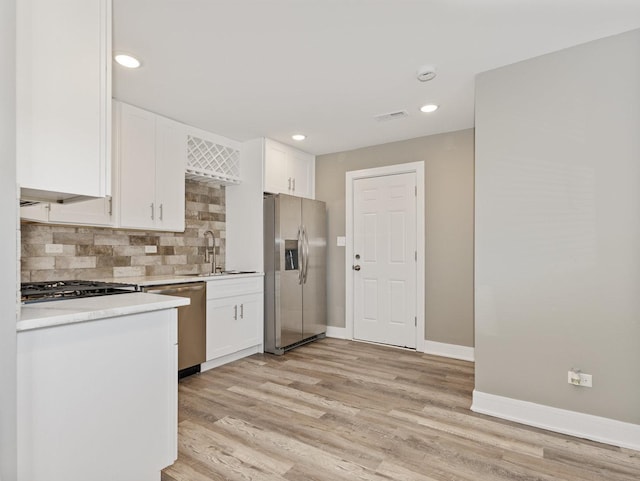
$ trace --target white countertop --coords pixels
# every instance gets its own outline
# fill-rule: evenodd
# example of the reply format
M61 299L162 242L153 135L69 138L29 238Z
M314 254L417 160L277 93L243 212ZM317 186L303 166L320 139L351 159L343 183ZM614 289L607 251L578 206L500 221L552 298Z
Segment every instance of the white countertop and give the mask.
M177 307L190 304L190 300L186 298L145 293L128 293L123 294L34 303L21 305L21 312L16 328L18 332L30 330L109 318Z
M92 279L107 282L134 284L140 286L149 286L169 284L177 284L195 282L222 281L223 280L261 276L265 276L263 272L254 272L256 273L236 274L197 275L164 275L148 276L126 277Z

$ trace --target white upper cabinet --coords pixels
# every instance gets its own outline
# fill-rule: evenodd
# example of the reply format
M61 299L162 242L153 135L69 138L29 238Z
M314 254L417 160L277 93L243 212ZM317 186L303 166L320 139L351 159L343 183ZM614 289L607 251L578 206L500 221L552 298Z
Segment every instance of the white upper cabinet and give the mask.
M288 193L291 189L291 177L287 152L288 148L284 145L278 143L267 139L265 145L264 191L274 193Z
M169 119L157 116L156 121L156 201L158 205L158 218L159 226L163 229L173 231L184 231L185 227L185 165L187 148L185 140L185 125Z
M271 193L281 193L310 198L315 198L315 156L291 147L269 139L265 139L264 152L264 191Z
M110 194L111 186L110 134L111 96L111 0L66 0L62 2L47 0L17 0L16 110L17 128L17 176L22 198L34 198L56 201L80 196L103 197Z
M93 199L80 202L68 204L50 204L49 213L49 222L80 225L109 226L113 226L112 205L112 197Z
M184 231L185 223L185 175L186 145L183 125L179 123L150 112L119 102L114 102L115 121L114 126L114 148L116 167L116 177L114 185L118 216L117 225L124 228L161 230L168 231Z
M112 197L105 197L66 204L50 203L42 203L34 205L25 206L20 208L20 215L22 219L46 223L100 226L113 226L112 203Z

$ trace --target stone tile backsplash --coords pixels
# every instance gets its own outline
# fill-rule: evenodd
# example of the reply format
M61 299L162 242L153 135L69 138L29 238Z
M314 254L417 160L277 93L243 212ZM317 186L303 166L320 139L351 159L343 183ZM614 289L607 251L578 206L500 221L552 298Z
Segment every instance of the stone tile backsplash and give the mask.
M98 279L116 277L192 274L210 272L212 266L204 261L206 248L204 234L207 229L215 233L217 265L225 266L225 187L210 186L187 180L186 185L185 233L128 230L107 228L59 225L25 222L21 223L21 282L72 279ZM60 253L47 253L46 244L55 244ZM156 246L157 253L145 253L145 246Z

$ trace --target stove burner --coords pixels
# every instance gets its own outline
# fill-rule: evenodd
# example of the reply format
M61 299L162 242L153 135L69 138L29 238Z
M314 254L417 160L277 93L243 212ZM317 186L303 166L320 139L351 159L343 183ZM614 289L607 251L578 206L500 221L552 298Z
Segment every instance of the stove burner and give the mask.
M21 302L26 303L41 302L45 301L89 297L117 294L138 291L137 286L133 284L113 283L94 281L72 280L66 280L62 281L36 282L21 283Z

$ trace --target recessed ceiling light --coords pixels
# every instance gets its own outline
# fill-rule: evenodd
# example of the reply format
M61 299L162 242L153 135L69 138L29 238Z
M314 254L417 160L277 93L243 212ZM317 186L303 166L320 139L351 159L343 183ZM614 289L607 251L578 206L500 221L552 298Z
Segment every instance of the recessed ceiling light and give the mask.
M294 134L293 136L292 134L292 139L298 141L302 141L306 139L306 136L303 134Z
M133 69L140 67L141 63L138 59L130 55L126 54L116 54L114 57L115 61L122 66Z
M435 104L426 104L420 108L420 111L424 113L431 113L435 111L439 108L439 106Z

